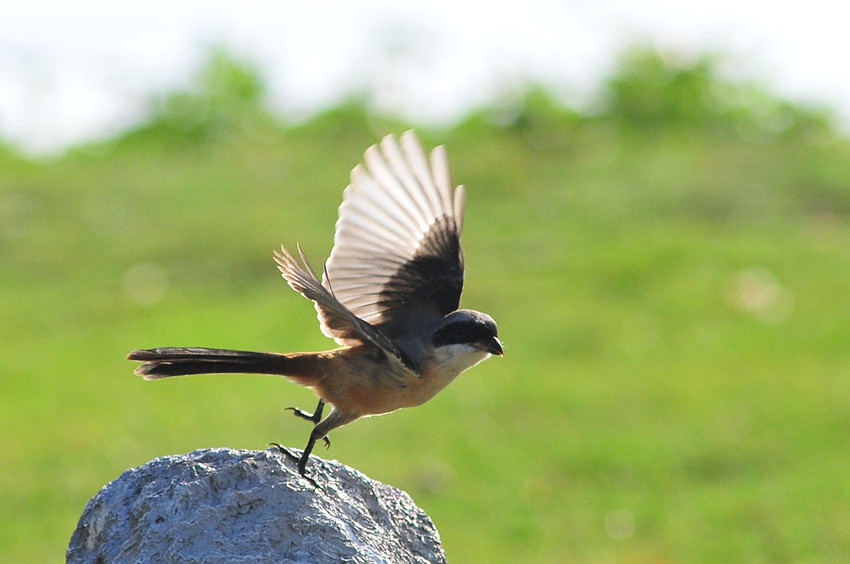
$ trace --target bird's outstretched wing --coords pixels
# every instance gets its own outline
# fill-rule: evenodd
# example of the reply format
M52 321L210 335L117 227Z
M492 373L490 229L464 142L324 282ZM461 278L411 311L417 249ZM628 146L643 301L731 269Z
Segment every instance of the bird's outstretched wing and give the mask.
M320 322L322 331L326 336L334 338L341 344L351 345L370 344L379 348L415 372L419 368L398 345L398 344L372 325L355 315L335 298L333 294L320 282L299 246L298 249L301 263L284 247L279 251L275 251L275 259L282 274L292 288L314 302Z
M380 328L391 337L405 333L423 321L422 317L438 319L458 308L462 291L464 271L460 236L466 195L462 186L453 189L447 155L443 145L433 149L429 159L413 132L408 130L398 141L391 135L365 151L365 163L354 168L339 211L333 248L325 269L322 285L331 291L336 300L356 316Z

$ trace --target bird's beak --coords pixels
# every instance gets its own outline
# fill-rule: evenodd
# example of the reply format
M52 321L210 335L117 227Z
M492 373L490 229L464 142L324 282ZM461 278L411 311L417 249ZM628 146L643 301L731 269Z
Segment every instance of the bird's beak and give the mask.
M487 352L494 355L503 356L503 348L501 343L497 337L493 337L486 341L482 344L482 348Z

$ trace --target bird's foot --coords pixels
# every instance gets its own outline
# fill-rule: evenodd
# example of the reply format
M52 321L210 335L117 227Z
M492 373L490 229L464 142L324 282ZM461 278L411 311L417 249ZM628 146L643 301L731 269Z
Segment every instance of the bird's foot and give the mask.
M306 420L316 423L318 422L315 413L310 413L303 410L297 407L287 407L283 410L291 410L295 416L299 417Z
M302 456L297 455L285 447L276 442L272 442L268 445L276 448L288 458L293 461L298 465L298 471L300 476L312 484L314 488L323 492L324 490L311 476L307 475L306 466L306 460L302 462Z
M280 444L275 442L269 443L269 447L274 447L282 453L288 458L294 461L298 462L301 457L297 455L285 447Z
M321 418L322 411L318 409L312 414L304 411L297 407L287 407L283 410L291 410L295 416L313 422L314 424L318 424ZM330 438L326 436L321 438L327 450L330 448Z

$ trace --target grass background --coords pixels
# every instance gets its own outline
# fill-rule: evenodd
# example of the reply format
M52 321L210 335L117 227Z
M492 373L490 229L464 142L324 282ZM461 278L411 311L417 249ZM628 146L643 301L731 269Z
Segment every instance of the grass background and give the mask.
M832 127L825 113L791 105L752 86L721 81L707 59L680 63L640 50L625 56L617 75L606 84L603 108L591 115L563 107L537 87L440 130L417 127L426 145L447 144L456 179L469 190L464 239L468 270L463 305L491 313L499 324L507 355L475 368L423 407L355 423L334 432L330 456L409 493L435 519L451 562L839 562L850 556L850 328L850 142ZM58 562L87 500L122 471L163 455L219 446L261 449L270 441L303 447L309 427L280 411L287 405L313 406L312 394L281 379L258 376L206 376L152 383L136 378L124 357L132 348L177 345L285 351L327 349L310 304L288 289L272 264L271 249L298 241L316 264L329 254L336 211L349 172L369 143L410 126L375 114L362 99L353 99L299 125L284 124L263 110L258 76L219 53L199 78L198 88L156 101L150 122L112 141L76 148L55 159L27 160L8 147L0 151L0 437L0 561Z

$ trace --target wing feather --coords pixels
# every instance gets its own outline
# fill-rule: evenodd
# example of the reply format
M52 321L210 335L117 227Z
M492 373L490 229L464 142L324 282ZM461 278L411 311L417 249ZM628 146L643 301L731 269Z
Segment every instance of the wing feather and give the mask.
M283 245L279 251L275 251L275 260L281 273L291 287L313 302L317 311L323 333L341 344L352 346L368 343L377 347L415 373L419 368L402 349L391 339L378 329L356 316L345 306L336 299L330 289L323 285L315 274L299 245L298 250L300 263Z
M364 164L354 168L340 208L333 248L325 270L322 285L333 288L334 298L355 315L378 327L393 327L395 332L404 332L406 317L415 311L417 315L442 316L458 308L463 282L463 259L460 244L460 235L465 198L462 186L453 190L447 155L443 146L435 148L429 158L413 132L408 131L399 140L390 135L364 152Z

